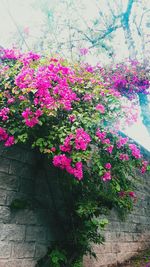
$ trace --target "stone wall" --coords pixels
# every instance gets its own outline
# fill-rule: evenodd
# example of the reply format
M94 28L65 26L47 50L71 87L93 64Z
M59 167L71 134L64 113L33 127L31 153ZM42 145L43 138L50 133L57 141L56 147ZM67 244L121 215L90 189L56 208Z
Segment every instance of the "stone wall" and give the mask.
M60 186L57 178L60 174L59 170L52 168L49 163L44 161L35 153L23 147L14 147L7 149L1 145L0 148L0 267L35 267L39 259L45 256L50 245L58 238L63 238L64 231L60 225L60 218L62 221L62 226L67 218L64 215L64 208L65 206L63 193ZM138 194L138 201L135 206L133 211L124 222L120 221L116 213L112 211L109 219L110 223L105 232L106 244L99 246L94 246L98 258L97 262L88 258L84 258L84 267L105 267L122 262L134 255L140 250L144 249L150 245L150 178L147 174L137 182ZM15 203L23 204L17 200L23 201L24 207L20 209Z
M84 267L98 267L119 266L119 264L129 259L134 256L139 252L146 249L146 248L150 248L150 179L149 174L146 174L142 177L140 177L140 174L137 174L137 191L136 189L138 200L134 207L133 213L129 215L125 221L120 221L116 213L112 211L109 217L109 224L104 234L106 241L104 245L96 246L95 244L94 249L97 255L97 261L86 257L84 260Z
M48 246L54 239L55 230L53 229L54 225L52 222L53 212L53 207L50 193L46 184L45 175L40 162L35 161L35 154L32 152L26 149L18 147L6 149L1 145L0 148L0 267L34 267L39 259L46 254ZM20 206L24 205L24 209L16 208ZM46 199L48 199L49 206L46 206ZM19 206L15 205L19 202Z

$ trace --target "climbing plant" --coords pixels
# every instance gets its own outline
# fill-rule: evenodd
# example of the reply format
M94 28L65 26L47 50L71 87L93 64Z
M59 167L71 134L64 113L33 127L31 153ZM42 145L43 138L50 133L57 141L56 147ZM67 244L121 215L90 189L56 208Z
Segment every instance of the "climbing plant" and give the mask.
M69 203L65 208L66 218L61 220L64 230L64 239L53 244L48 254L49 266L61 267L65 266L72 267L82 266L82 260L84 255L96 256L92 249L92 243L101 244L104 240L101 231L109 221L100 218L102 214L107 214L110 209L115 208L123 215L126 211L131 211L137 194L133 191L136 175L134 169L139 168L142 174L149 169L148 163L143 157L138 147L126 137L122 137L118 131L121 124L133 120L132 115L136 109L134 104L127 114L127 108L124 103L121 91L123 78L114 72L109 73L99 66L93 67L83 63L79 64L72 64L61 58L51 58L47 56L43 56L30 52L22 54L15 50L4 49L1 53L0 74L0 140L7 148L22 143L37 149L49 159L49 163L60 169L60 185L69 197ZM138 83L127 92L131 96L136 93ZM134 83L128 79L128 85Z

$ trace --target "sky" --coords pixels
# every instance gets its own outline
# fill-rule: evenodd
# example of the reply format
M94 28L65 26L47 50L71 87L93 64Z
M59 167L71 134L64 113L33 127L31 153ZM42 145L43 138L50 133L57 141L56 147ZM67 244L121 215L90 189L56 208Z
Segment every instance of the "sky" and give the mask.
M36 5L37 2L40 3L40 1L30 0L24 0L26 1L18 0L0 0L0 46L7 47L12 47L15 40L16 33L19 34L19 29L23 29L28 33L29 31L29 37L27 40L27 45L26 49L30 48L35 41L42 35L42 27L44 20L44 15L42 11ZM139 117L138 123L131 127L127 127L126 132L130 137L134 139L145 147L150 151L150 137L145 128L142 124L140 116ZM83 10L83 6L80 6L80 0L77 0L79 10L78 11L90 25L90 19L94 19L97 15L98 10L96 5L93 5L93 1L87 0L82 0L82 2L87 8ZM120 45L120 39L124 38L122 32L118 31L116 35L114 40L115 48L118 53L116 53L117 59L128 56L128 52L124 45ZM100 59L95 58L89 54L86 60L93 65ZM49 1L51 9L57 1L59 11L59 5L62 0L51 0ZM107 10L106 0L101 0L101 10ZM105 55L101 55L101 60L105 62L107 59ZM144 4L148 7L149 0L142 0ZM124 8L128 0L123 0ZM144 22L147 23L147 16ZM62 12L60 4L60 13ZM137 6L137 15L139 11ZM95 0L96 3L99 2Z

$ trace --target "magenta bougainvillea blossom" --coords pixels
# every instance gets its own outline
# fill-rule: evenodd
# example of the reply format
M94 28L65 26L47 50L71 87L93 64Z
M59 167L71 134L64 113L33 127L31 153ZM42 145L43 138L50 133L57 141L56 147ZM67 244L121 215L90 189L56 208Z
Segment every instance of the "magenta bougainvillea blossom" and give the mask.
M114 179L119 180L116 169L123 165L122 164L139 167L143 174L147 169L148 163L144 160L138 147L134 144L130 142L129 138L120 136L117 131L121 122L125 118L128 123L135 122L137 115L137 111L131 99L139 93L143 93L148 94L148 89L149 81L142 68L140 69L139 64L131 62L123 65L119 64L110 69L105 69L99 66L93 67L83 63L79 66L78 64L71 65L62 59L44 57L38 54L31 52L21 54L18 50L5 49L1 51L0 87L0 139L6 147L11 146L20 142L26 142L32 140L32 147L38 147L41 152L47 154L52 160L54 166L64 170L79 180L84 179L84 176L87 171L92 175L98 175L100 182L109 182ZM128 106L122 102L124 96L128 96L132 104ZM82 54L88 53L86 49L82 49ZM127 108L131 111L127 113ZM136 112L132 112L135 108Z

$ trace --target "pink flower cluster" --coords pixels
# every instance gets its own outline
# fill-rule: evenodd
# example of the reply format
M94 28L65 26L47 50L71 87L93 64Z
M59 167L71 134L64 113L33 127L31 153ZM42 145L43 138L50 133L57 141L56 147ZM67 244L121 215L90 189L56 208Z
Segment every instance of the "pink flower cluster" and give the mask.
M22 62L24 66L28 66L32 61L36 61L40 59L42 57L38 54L34 53L31 51L30 52L23 54L19 57L20 62Z
M129 194L128 195L132 198L136 198L136 196L135 192L131 191L127 193Z
M100 113L104 114L105 112L105 108L102 104L98 104L96 107L96 110L100 111Z
M135 65L133 62L128 62L128 64L118 64L108 72L108 79L110 83L110 87L114 88L117 91L121 92L121 94L127 96L128 98L132 98L137 95L135 94L141 93L148 94L150 93L149 88L149 81L146 74L147 72L144 67L144 71L142 66L137 61Z
M2 54L0 57L2 59L17 60L19 58L20 54L18 50L16 49L0 49L0 53Z
M113 168L112 167L110 163L106 163L105 166L105 168L109 170L109 169Z
M94 96L93 94L86 94L83 96L83 100L88 102L92 100Z
M25 124L29 127L34 127L35 125L39 123L39 122L38 118L44 113L39 109L37 109L36 112L31 111L31 110L30 108L26 108L22 113L22 116L25 120Z
M15 102L15 98L12 97L8 99L7 102L9 104L11 104Z
M32 85L34 74L34 69L30 68L22 68L22 69L18 75L17 75L15 79L15 83L20 89L29 88L27 87L32 87Z
M120 148L126 144L129 140L129 138L128 137L124 138L120 136L118 141L117 142L117 148Z
M112 179L111 174L110 170L109 172L108 170L107 173L106 171L102 177L101 177L103 181L108 181Z
M96 132L96 135L100 140L104 140L106 136L107 133L105 132L101 132L99 128L98 128Z
M89 49L87 48L80 48L80 53L82 56L86 55L89 51Z
M14 136L8 136L8 135L5 129L1 127L0 128L0 141L5 141L4 145L7 147L8 147L12 146L15 142Z
M23 68L22 72L16 77L16 85L22 88L30 87L35 89L36 91L34 98L34 104L36 105L40 104L41 108L54 109L62 107L63 109L67 110L71 110L72 108L72 102L76 101L80 101L76 94L70 87L69 82L74 83L75 81L72 70L69 68L63 66L59 63L58 62L54 64L52 64L52 63L47 66L40 66L34 74L34 70L30 68Z
M72 149L71 140L74 139L74 135L72 134L69 135L65 138L64 143L63 145L60 145L60 150L64 152L71 152Z
M5 107L1 109L0 110L0 117L2 117L2 120L5 121L9 118L8 115L10 111L10 109L6 107Z
M110 145L104 149L110 154L112 154L112 153L114 146L112 145Z
M131 151L133 156L137 159L140 159L142 157L140 153L140 151L135 144L129 144L129 147Z
M72 123L76 120L76 116L74 115L70 115L69 117L69 121Z
M78 150L83 150L83 151L87 149L88 144L91 142L91 138L87 132L83 130L85 129L82 128L78 128L76 131L75 144L75 148Z
M64 154L60 154L62 155L55 155L53 159L53 162L54 166L58 167L62 169L64 169L70 174L74 176L79 180L81 180L83 177L83 167L82 162L77 162L73 168L71 165L72 159L68 157Z
M8 137L8 135L5 129L1 127L0 128L0 141L5 141Z
M144 174L146 172L148 164L148 161L144 161L146 160L142 161L141 173Z
M129 159L129 155L127 154L123 154L123 153L119 155L119 159L123 161L128 161Z
M105 149L110 155L112 153L114 146L113 144L112 146L109 138L105 138L107 134L106 132L101 132L99 128L98 128L96 132L96 136L101 140L102 144L107 145L107 147L105 147Z
M120 197L130 196L132 198L136 198L136 196L135 192L131 191L127 192L123 191L120 191L119 194Z
M9 136L5 143L5 146L8 147L12 146L15 142L14 137L15 136Z
M82 151L86 150L88 145L91 141L91 139L88 133L82 128L78 128L77 130L76 128L76 133L75 135L71 134L70 134L65 138L64 143L63 145L60 145L60 150L64 152L68 152L70 153L72 149L74 143L75 145L75 149L78 150L84 150Z

